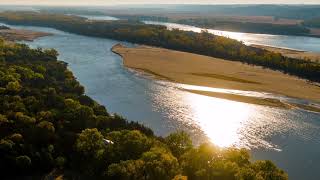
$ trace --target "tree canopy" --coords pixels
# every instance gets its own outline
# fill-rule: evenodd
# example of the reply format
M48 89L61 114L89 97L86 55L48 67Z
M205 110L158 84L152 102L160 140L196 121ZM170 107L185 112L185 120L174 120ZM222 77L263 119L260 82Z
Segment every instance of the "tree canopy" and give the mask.
M54 178L73 179L102 179L145 180L196 179L231 179L250 179L283 180L287 179L287 175L270 161L264 161L250 162L249 151L242 149L222 149L206 144L197 147L193 146L187 134L183 133L172 134L165 138L155 136L151 130L135 122L129 122L118 115L110 115L105 108L90 98L84 95L84 89L67 68L67 64L57 60L57 54L55 50L32 49L25 45L0 42L0 166L2 179L50 179Z
M83 35L107 38L161 47L176 50L200 54L215 57L222 58L233 61L238 61L249 64L260 66L292 75L307 79L311 81L320 82L320 64L306 59L297 59L285 57L280 54L254 47L247 46L241 42L225 37L213 35L205 31L199 33L182 31L177 29L169 30L164 26L152 25L148 25L138 21L123 20L113 21L96 21L74 16L70 16L58 14L27 12L4 12L0 14L0 20L6 23L15 24L30 25L50 27L69 32ZM55 53L51 53L45 52L49 55L54 56Z

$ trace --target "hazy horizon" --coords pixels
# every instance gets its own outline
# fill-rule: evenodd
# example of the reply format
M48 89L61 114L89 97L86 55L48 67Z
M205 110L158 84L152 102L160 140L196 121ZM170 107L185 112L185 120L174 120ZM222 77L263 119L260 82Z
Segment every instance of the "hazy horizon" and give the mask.
M315 5L320 4L319 0L276 0L270 1L266 0L257 2L256 0L245 0L247 1L239 0L216 0L218 1L210 0L191 0L186 3L185 1L181 0L124 0L120 2L117 0L60 0L1 0L0 5L53 5L57 6L62 5L60 6L73 5L83 5L90 6L101 5L105 6L120 5L133 5L150 4L148 5L157 4L201 4L220 5L227 4L225 5L236 4L293 4L310 5L314 4Z

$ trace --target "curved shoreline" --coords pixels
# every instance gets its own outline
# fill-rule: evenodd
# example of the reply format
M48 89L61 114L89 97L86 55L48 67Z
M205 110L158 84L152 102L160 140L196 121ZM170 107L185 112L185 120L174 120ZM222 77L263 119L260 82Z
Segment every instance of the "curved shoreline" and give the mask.
M1 30L0 31L0 37L3 37L5 40L10 41L32 41L38 38L39 38L52 35L51 33L42 32L38 32L29 30L21 29L3 29Z
M289 94L276 92L272 92L262 89L262 87L256 88L253 86L261 86L265 85L265 81L260 82L258 77L250 80L223 74L225 73L215 73L207 74L205 69L203 74L196 71L199 69L198 64L204 65L204 67L214 65L204 62L203 58L210 58L210 61L215 60L221 61L221 59L214 58L193 54L146 46L140 46L133 48L128 48L120 44L116 44L112 49L112 51L122 57L124 66L130 68L150 74L156 78L172 82L194 85L220 88L231 89L237 89L247 91L268 92L278 94L282 94L291 97L296 97ZM182 89L186 91L202 95L253 104L286 109L297 108L316 112L320 112L319 108L310 105L299 105L291 103L283 102L278 99L264 98L238 95L226 93L213 92L205 91ZM259 74L260 71L265 72L271 71L262 69L259 67L254 67L242 64L240 67L244 66L248 66L250 73L257 72L256 76L262 74ZM189 58L192 59L192 55L197 57L197 62L192 61L195 64L188 64L192 60L187 61L181 65L181 59ZM307 87L315 88L320 94L320 88L303 81ZM282 78L288 78L288 76L279 72L272 72ZM297 97L298 98L311 100L317 102L318 98L314 97L305 98ZM221 83L227 84L238 88L221 87ZM226 62L239 66L241 63L226 61ZM189 68L187 71L179 70L179 69ZM215 87L215 80L219 82ZM295 78L301 83L302 80ZM289 80L294 77L289 76ZM189 70L193 71L186 74ZM191 65L191 68L186 66ZM180 62L179 66L176 65Z

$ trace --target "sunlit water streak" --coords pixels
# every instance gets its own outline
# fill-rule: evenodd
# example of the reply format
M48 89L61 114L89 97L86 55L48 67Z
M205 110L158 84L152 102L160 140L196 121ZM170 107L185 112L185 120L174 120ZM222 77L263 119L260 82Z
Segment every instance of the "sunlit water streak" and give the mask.
M75 15L78 16L83 17L88 19L89 20L106 20L110 21L119 20L119 18L108 16L91 15Z
M208 90L228 91L230 93L243 93L247 95L270 96L268 93L246 92L230 90L212 89L204 87L197 87L161 81L155 81L136 71L129 71L122 66L120 57L110 51L110 47L120 42L107 39L80 36L52 29L26 26L12 26L21 28L54 33L53 36L41 38L33 42L26 42L33 47L56 48L60 54L59 58L67 62L69 67L80 82L86 89L86 94L106 106L110 112L116 112L131 120L137 121L144 124L153 129L156 134L164 136L177 130L183 130L189 133L196 145L208 140L222 147L234 146L251 148L254 159L271 159L287 171L295 179L317 179L314 177L320 177L320 173L317 168L320 161L320 118L319 114L303 111L298 109L288 110L267 107L231 101L195 94L181 90L185 88L197 88Z
M261 106L238 102L200 95L183 91L183 89L201 90L234 94L265 98L276 98L286 100L293 99L291 98L265 93L215 88L174 83L162 81L155 81L160 85L167 89L164 91L157 91L154 96L155 105L163 108L168 106L168 118L178 119L184 123L189 124L200 130L215 144L221 147L231 147L229 146L244 147L249 149L256 148L268 148L279 151L281 150L277 145L268 141L269 137L275 134L285 132L302 132L310 126L308 123L301 125L301 122L287 122L291 120L287 117L289 110L283 110L276 108ZM141 75L140 71L135 73Z
M224 31L211 29L201 28L193 26L181 24L164 22L150 21L143 21L144 23L149 24L161 25L165 26L169 29L178 29L186 31L201 32L203 29L213 34L227 37L241 41L245 44L250 45L250 44L265 45L276 47L280 47L284 48L314 52L320 52L320 38L301 36L274 35L266 34L262 34L246 33L238 32Z

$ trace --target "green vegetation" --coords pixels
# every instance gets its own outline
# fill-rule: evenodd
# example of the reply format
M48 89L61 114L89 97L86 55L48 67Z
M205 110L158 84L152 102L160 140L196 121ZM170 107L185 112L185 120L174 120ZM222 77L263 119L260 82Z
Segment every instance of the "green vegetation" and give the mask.
M278 24L264 23L250 22L224 21L212 19L198 18L194 19L186 19L178 20L177 23L186 24L195 26L199 27L210 28L221 30L231 31L235 31L251 33L271 34L284 35L307 35L311 32L310 31L309 29L301 25L296 25Z
M27 45L8 43L0 39L0 166L2 179L61 179L89 179L154 180L189 179L203 180L216 179L249 179L286 180L288 176L269 161L250 162L248 151L241 149L220 149L209 144L205 144L194 148L188 135L183 132L172 134L165 138L156 137L150 129L133 122L129 122L117 115L110 115L105 108L84 94L84 88L79 84L63 62L57 60L57 54L56 50L30 49Z
M307 20L304 21L303 24L308 27L319 28L320 28L320 17L316 17L318 18L315 18Z
M63 15L23 12L21 13L13 12L0 13L0 21L12 24L16 24L42 26L50 27L70 32L84 35L108 38L155 46L194 53L236 61L261 66L293 75L313 81L320 82L320 64L308 60L304 60L285 57L279 53L275 53L257 48L244 45L243 43L229 38L214 35L206 32L198 33L175 30L167 30L165 26L147 25L139 22L122 20L118 21L88 21L84 18Z
M6 26L0 25L0 30L6 30L10 29L10 28Z
M25 12L19 13L15 12L5 12L0 14L0 21L13 24L32 25L50 27L70 32L84 35L108 38L161 47L200 54L215 57L261 66L293 75L313 81L320 82L320 64L306 60L302 60L285 57L280 54L245 45L241 42L229 38L218 36L205 32L200 33L188 32L177 30L167 30L165 26L148 25L134 21L126 21L122 20L118 21L89 21L84 18L63 15Z
M262 23L254 22L244 22L232 20L224 20L217 18L190 18L180 19L176 20L173 18L154 16L127 15L116 15L116 17L123 19L127 19L133 21L152 21L169 22L190 25L203 28L209 28L218 30L231 31L239 32L254 33L266 34L285 35L294 35L309 36L311 30L301 24L280 24L268 23L260 22Z

